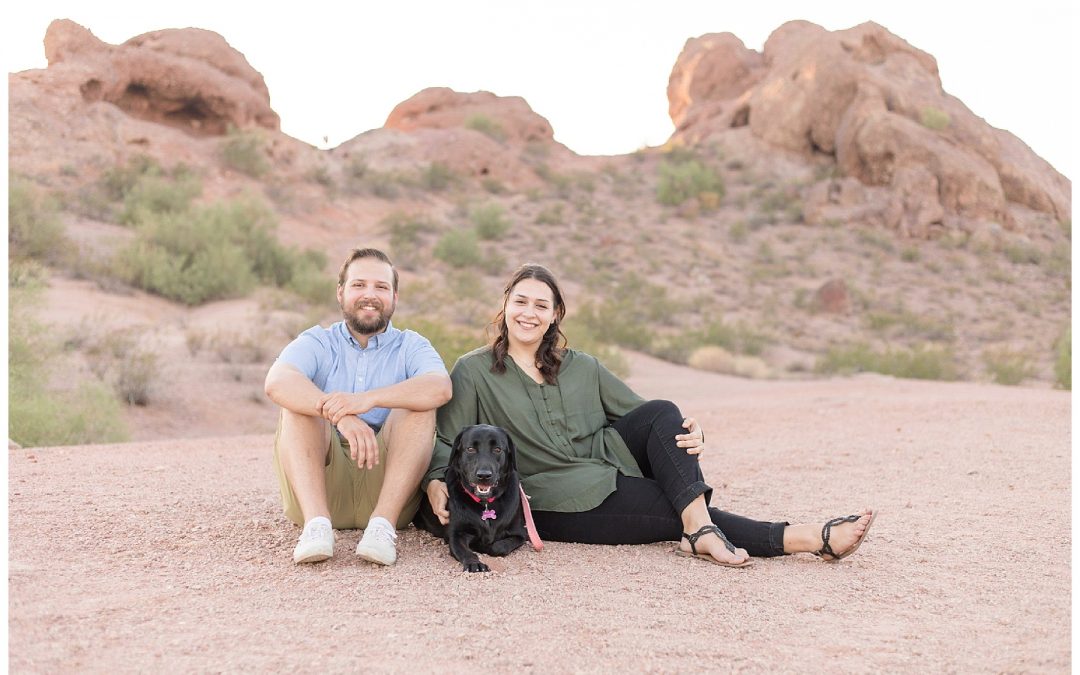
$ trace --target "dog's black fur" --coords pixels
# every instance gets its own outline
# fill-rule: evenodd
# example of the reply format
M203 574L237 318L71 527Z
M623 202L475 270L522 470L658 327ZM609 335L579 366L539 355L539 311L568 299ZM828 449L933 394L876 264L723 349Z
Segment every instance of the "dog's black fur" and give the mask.
M497 556L505 556L520 547L528 538L521 501L521 494L516 467L516 450L510 437L502 428L488 425L476 425L463 428L454 440L445 479L449 497L448 508L450 515L448 526L443 526L433 512L424 494L414 525L446 540L452 554L468 572L485 572L491 569L479 560L477 552ZM494 510L496 518L482 519L484 510Z

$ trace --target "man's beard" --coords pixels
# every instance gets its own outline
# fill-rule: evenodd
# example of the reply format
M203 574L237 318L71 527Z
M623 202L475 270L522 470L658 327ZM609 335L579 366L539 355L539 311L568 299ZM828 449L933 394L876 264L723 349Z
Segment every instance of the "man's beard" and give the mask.
M350 311L342 307L343 316L352 332L362 335L372 335L382 332L387 326L397 306L393 304L387 310L381 301L375 300L373 301L364 301L354 304L354 309ZM375 306L378 311L378 316L370 319L361 319L356 308L360 304L370 304Z

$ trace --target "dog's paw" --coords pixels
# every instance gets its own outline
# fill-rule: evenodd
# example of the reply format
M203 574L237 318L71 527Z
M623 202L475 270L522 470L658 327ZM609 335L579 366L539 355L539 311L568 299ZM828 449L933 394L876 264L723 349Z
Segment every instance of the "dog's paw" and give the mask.
M463 569L467 572L471 573L484 572L489 572L490 568L485 563L478 561L474 562L468 562L463 564Z

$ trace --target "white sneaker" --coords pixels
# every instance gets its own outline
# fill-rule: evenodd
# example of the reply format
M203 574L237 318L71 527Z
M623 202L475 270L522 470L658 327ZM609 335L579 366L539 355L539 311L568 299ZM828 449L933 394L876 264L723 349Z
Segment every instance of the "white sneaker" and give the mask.
M324 522L314 522L307 525L302 533L293 554L294 562L298 564L320 562L332 557L334 545L334 532L332 526Z
M356 554L364 560L383 565L393 565L396 561L396 533L392 525L380 518L381 522L372 522L364 531L363 535L356 548Z

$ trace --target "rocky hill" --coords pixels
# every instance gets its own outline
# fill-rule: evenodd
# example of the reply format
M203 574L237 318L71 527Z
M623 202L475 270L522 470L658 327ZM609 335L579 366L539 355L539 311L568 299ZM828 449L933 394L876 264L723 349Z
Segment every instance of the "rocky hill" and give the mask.
M567 284L571 339L619 365L621 347L701 368L760 378L808 377L870 369L902 376L1050 386L1071 310L1071 183L1013 135L990 126L942 88L934 58L874 23L834 32L800 20L779 27L758 53L727 32L689 39L673 68L667 94L676 131L666 145L623 156L581 157L555 141L551 125L521 98L430 88L397 105L383 125L330 150L319 150L282 133L261 74L219 35L198 29L156 31L110 46L71 21L58 20L45 33L48 68L10 74L11 274L16 309L12 326L51 326L28 332L28 352L51 355L51 389L70 390L101 380L129 401L120 413L135 439L266 432L276 415L261 393L262 376L279 349L301 329L337 315L330 281L348 248L367 244L387 249L403 270L398 323L428 333L448 360L479 342L508 273L525 260L545 263Z

